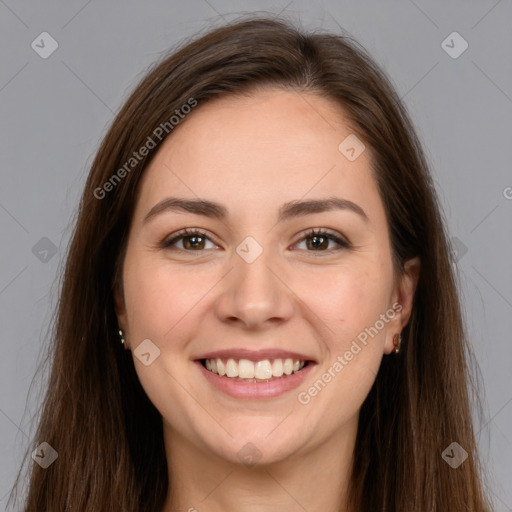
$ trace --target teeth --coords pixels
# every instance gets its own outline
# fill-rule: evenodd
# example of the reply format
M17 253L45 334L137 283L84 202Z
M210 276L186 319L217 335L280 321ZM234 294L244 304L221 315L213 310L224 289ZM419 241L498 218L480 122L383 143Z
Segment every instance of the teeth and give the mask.
M229 377L238 377L238 365L235 361L234 359L229 359L227 360L226 369L226 376Z
M279 377L283 375L283 364L282 359L277 359L273 361L272 369L272 373L274 377Z
M225 376L239 380L244 379L255 380L267 380L298 372L305 366L305 361L295 360L289 358L285 359L263 360L255 362L245 359L236 360L232 358L227 359L225 363L219 358L214 359L209 359L205 360L205 365L207 369L222 376Z
M269 361L268 360L264 360L262 361L258 361L255 366L255 378L263 380L272 378L273 374L272 373L272 367Z
M251 379L255 377L255 366L253 362L249 360L243 359L242 358L239 362L239 377L242 378L247 378Z
M286 375L290 375L292 373L293 369L293 360L289 358L285 360L283 366L283 370Z

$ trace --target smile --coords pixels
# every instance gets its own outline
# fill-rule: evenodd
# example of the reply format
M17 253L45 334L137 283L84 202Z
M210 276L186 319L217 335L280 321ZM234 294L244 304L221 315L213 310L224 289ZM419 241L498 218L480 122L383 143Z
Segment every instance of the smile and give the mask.
M242 382L268 382L276 378L280 378L284 375L288 376L298 372L303 369L307 362L303 360L288 358L263 359L255 362L248 359L235 359L231 358L225 359L219 358L203 359L202 362L203 366L212 373Z
M303 385L308 375L317 365L315 361L287 358L264 359L255 361L247 359L237 359L229 358L204 358L194 361L196 366L213 389L234 398L255 400L275 398Z

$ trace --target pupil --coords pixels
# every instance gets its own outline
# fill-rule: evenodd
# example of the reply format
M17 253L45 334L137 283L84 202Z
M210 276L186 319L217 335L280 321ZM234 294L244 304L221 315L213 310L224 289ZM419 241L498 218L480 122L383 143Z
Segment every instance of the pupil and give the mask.
M201 244L200 240L203 238L200 236L190 236L185 239L188 240L188 245L192 246L194 248L199 248L197 247ZM198 241L199 239L199 243Z
M316 248L320 247L320 246L324 245L325 239L325 237L314 236L311 238L312 242L312 246ZM319 242L319 240L322 240L322 242Z

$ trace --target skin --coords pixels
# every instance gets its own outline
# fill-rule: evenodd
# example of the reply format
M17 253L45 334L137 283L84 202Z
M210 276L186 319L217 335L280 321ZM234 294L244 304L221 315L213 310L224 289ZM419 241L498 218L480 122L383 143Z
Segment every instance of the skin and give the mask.
M419 270L418 259L407 261L403 276L394 276L386 215L370 167L369 147L352 163L337 148L351 132L340 105L310 93L265 88L246 96L226 96L198 106L161 146L142 178L130 231L123 270L123 292L116 290L116 313L132 353L143 339L151 339L161 354L147 367L134 355L135 368L143 388L164 419L164 440L172 486L164 510L236 511L324 511L347 510L346 491L361 406L374 381L382 357L394 357L392 337L408 323ZM236 399L219 392L202 375L193 360L198 354L235 347L254 349L279 348L308 354L318 362L301 386L276 398L261 400ZM398 301L402 308L306 406L298 402L296 394L309 388L347 350L359 333L371 326ZM208 199L223 204L230 213L224 221L186 212L166 211L143 223L143 218L154 205L168 196ZM332 210L277 222L278 207L289 200L343 198L359 204L369 221L349 210ZM303 232L311 228L328 228L351 241L348 249L327 241L317 250ZM160 244L184 228L199 228L207 233L196 250L187 237L164 249ZM248 235L261 245L263 253L249 265L235 250ZM237 454L246 443L253 443L262 458L251 468L243 464Z

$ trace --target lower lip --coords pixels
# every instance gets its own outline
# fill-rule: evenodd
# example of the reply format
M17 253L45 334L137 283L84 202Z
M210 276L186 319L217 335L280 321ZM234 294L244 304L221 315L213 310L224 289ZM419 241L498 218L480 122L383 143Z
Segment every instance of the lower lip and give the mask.
M262 398L272 398L283 394L299 386L304 380L315 365L311 362L301 370L288 376L284 375L267 382L247 382L237 381L231 378L219 375L205 368L200 361L195 361L201 371L211 384L224 393L235 398L255 399Z

